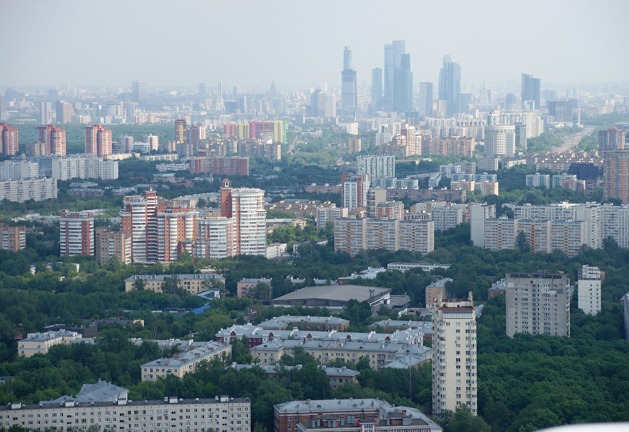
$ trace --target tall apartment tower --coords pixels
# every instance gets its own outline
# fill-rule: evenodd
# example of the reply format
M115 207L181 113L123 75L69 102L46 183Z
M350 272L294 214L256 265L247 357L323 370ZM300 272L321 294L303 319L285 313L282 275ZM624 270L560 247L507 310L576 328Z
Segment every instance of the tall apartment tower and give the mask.
M540 102L541 84L541 80L529 74L521 73L521 108L525 110L539 110L541 106Z
M107 265L114 256L121 264L131 264L132 260L131 253L131 238L123 232L111 232L99 226L95 231L95 253L97 262L101 265Z
M94 256L95 251L94 234L94 212L86 211L75 212L67 210L63 210L60 219L60 256L75 256L79 255Z
M14 252L25 249L26 245L26 231L24 226L11 226L3 224L0 224L0 249L9 251Z
M113 151L112 146L112 131L105 128L101 125L97 124L95 125L85 127L85 153L96 155L100 157L112 154Z
M73 108L71 103L61 101L57 101L56 106L56 122L59 124L64 124L71 123L73 114Z
M38 132L39 142L43 143L45 147L45 155L53 155L66 156L66 131L51 124L38 127Z
M394 91L394 108L397 113L405 113L413 110L413 74L410 65L410 54L406 53L401 55L400 66L395 70Z
M187 124L185 119L179 119L175 120L175 141L178 142L187 142L188 132Z
M618 199L624 204L629 203L629 150L610 150L603 153L603 165L604 177L603 186L604 200Z
M343 69L341 73L342 82L341 93L342 94L341 101L341 106L344 112L353 116L355 116L357 107L357 72L352 67L352 52L350 48L346 46L344 49L344 54Z
M155 190L147 190L144 196L125 196L123 200L123 208L121 212L122 226L122 232L131 239L131 247L132 259L134 263L147 263L157 261L157 196Z
M342 200L342 207L348 208L348 210L358 209L367 207L367 193L370 184L368 175L364 174L343 174L341 180L342 184L341 188Z
M610 129L604 130L599 131L598 139L599 149L599 154L603 156L602 152L612 150L624 150L625 146L625 131L612 127Z
M553 336L570 336L570 300L572 292L568 275L561 272L538 272L534 273L507 273L506 278L506 333L508 337L513 337L516 333L543 334Z
M12 156L18 153L19 146L18 133L18 129L10 125L4 122L0 124L0 156Z
M383 106L383 73L382 68L377 67L372 70L371 102L371 108L373 112L381 110Z
M157 241L158 261L164 263L169 263L176 260L181 252L192 253L192 243L196 238L196 232L195 228L197 220L198 214L197 210L181 207L169 207L157 212Z
M446 101L446 107L445 111L447 116L450 116L461 111L461 69L459 64L452 61L451 56L447 55L443 57L443 64L439 76L439 100Z
M234 219L234 237L235 255L260 255L265 256L266 252L266 211L264 208L264 191L260 189L248 188L232 188L231 183L228 179L224 179L221 186L221 216Z
M476 317L473 300L470 292L469 300L465 301L439 301L433 315L433 348L432 371L432 406L434 414L441 414L446 410L455 411L458 405L464 404L468 406L472 415L477 415L478 410L477 399L477 352Z
M44 101L40 102L40 123L45 124L51 124L53 121L54 116L53 115L52 103L47 101Z
M394 155L363 155L357 157L357 174L366 174L371 184L374 179L392 179L396 177L395 166L396 159Z
M405 41L398 40L384 46L384 69L383 108L387 111L394 111L395 91L395 84L396 70L399 69L402 61L402 56L405 52Z
M516 139L515 137L516 129L515 125L488 125L484 127L485 141L484 151L485 155L495 156L500 155L513 156L515 153Z
M429 82L419 82L419 102L418 111L421 116L426 117L431 117L433 114L433 83Z
M601 311L601 285L602 277L600 269L597 267L583 265L579 271L577 287L578 291L578 308L586 314L595 315Z

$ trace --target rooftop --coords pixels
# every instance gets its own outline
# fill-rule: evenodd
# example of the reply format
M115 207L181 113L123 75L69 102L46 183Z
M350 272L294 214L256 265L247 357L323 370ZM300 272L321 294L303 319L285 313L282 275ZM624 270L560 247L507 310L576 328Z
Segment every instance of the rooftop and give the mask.
M286 302L304 300L313 300L311 299L345 302L354 299L360 302L369 300L373 298L387 294L391 291L389 288L384 288L355 285L327 285L323 286L306 287L277 298L273 300L274 303L279 302Z

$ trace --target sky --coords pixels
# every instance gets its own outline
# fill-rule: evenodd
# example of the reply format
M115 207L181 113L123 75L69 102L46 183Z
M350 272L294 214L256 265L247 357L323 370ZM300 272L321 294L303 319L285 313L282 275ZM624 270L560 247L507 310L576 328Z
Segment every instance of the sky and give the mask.
M437 82L443 56L448 54L461 65L463 83L517 85L523 72L541 77L543 86L629 81L629 27L624 21L629 14L629 0L246 0L0 0L3 21L0 30L3 58L0 68L0 87L103 86L129 87L133 80L146 81L150 87L188 87L203 82L211 89L220 81L225 86L237 85L243 88L267 87L274 81L279 89L318 87L325 83L334 88L339 88L344 46L351 46L359 87L368 87L373 67L383 67L384 44L405 39L415 81Z

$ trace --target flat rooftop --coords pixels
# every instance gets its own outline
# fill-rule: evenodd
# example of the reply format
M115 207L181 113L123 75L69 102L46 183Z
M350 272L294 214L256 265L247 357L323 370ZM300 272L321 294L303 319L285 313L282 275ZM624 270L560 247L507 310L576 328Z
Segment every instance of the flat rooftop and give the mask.
M372 298L381 296L390 293L391 289L387 288L376 287L355 285L327 285L321 286L306 287L277 298L273 300L273 303L277 303L296 301L315 300L324 300L341 302L345 302L354 299L360 302L369 300Z

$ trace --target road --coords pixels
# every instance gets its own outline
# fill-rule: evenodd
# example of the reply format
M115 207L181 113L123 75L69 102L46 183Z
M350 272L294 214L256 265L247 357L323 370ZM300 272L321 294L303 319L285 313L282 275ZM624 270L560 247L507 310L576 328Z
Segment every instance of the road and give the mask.
M563 144L559 147L555 149L556 152L561 153L567 152L571 150L578 145L583 138L590 135L594 132L594 128L588 127L575 134L567 136L563 140Z

